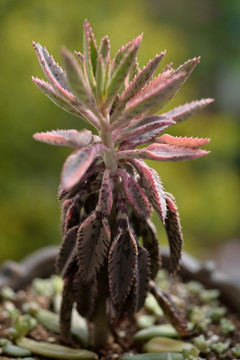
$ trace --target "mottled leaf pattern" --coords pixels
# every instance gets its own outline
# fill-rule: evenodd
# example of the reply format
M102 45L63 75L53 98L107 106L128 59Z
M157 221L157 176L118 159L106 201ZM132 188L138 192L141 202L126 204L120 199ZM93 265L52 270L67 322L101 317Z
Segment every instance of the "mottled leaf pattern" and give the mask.
M149 217L150 213L150 206L147 197L142 188L127 172L127 171L123 169L119 169L118 172L122 180L125 193L127 197L132 206L137 212L140 215L145 219Z
M150 276L150 266L149 268L150 261L150 257L148 252L145 248L138 244L137 268L137 291L136 300L137 298L136 305L136 311L140 310L143 307L147 293L148 289L148 285Z
M181 228L180 220L175 202L175 200L172 195L171 195L167 193L166 196L167 207L168 207L166 222L165 227L168 238L169 243L172 262L173 268L173 272L176 272L178 270L181 258L182 252L183 242L183 238Z
M98 271L103 264L104 261L107 256L110 243L110 229L109 224L107 218L102 217L96 212L95 212L87 218L81 225L78 232L77 255L79 268L81 273L81 277L82 281L86 283L92 280L96 275Z
M85 147L91 143L93 139L93 137L92 132L88 130L84 130L80 132L76 130L72 129L70 130L56 130L38 133L34 134L34 139L39 141L53 145L64 146L69 146L74 148L78 148Z
M137 261L137 247L135 239L133 235L130 230L129 225L126 221L123 220L118 222L117 227L116 234L113 242L109 252L108 265L110 290L111 296L115 305L119 305L123 303L126 299L130 291L132 283L134 278L135 268Z

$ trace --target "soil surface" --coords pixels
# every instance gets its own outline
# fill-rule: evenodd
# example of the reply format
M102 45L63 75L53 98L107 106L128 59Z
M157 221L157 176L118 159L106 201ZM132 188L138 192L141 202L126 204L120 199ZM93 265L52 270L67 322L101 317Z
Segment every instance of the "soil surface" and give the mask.
M214 309L226 307L213 293L209 293L203 289L199 294L198 284L192 283L186 285L181 282L178 276L170 277L161 276L158 283L164 291L170 294L178 309L188 317L188 320L193 320L194 309L200 309L202 313L207 314ZM240 343L240 321L239 316L227 308L223 318L232 322L233 328L226 334L223 333L223 328L221 325L221 319L209 320L204 325L205 317L199 319L195 317L194 335L184 341L193 342L196 337L202 334L208 339L214 337L216 342L228 343L229 348L221 354L217 354L213 349L208 354L200 353L199 358L211 360L223 359L227 360L240 359L240 358L233 354L232 348ZM141 352L143 343L132 343L132 336L138 329L135 321L130 322L126 320L122 325L120 331L118 331L118 340L98 352L100 360L116 360L125 354L133 354ZM51 297L45 297L34 292L31 286L17 292L16 300L9 302L14 304L20 311L23 303L31 301L37 302L43 308L48 309L52 309ZM40 341L46 341L60 344L60 337L52 332L45 329L42 325L38 324L35 329L28 334L28 337ZM12 326L12 321L5 310L6 300L0 298L0 339L7 339L11 340L8 333L8 329ZM165 317L161 317L157 320L156 324L166 323ZM0 360L12 358L1 353L1 346L0 348ZM33 359L46 360L50 358L33 355ZM137 315L137 317L151 313L145 309ZM76 341L74 347L79 347ZM213 300L208 298L212 296Z

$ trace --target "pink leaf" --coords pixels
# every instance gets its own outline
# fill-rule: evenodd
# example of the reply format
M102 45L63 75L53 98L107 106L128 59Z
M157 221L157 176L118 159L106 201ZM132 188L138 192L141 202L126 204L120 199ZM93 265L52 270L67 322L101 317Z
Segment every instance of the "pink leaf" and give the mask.
M208 143L209 143L210 139L208 138L203 138L183 137L176 137L166 134L163 135L156 139L157 142L161 144L166 144L176 146L191 148L196 149Z
M213 99L209 98L208 99L204 99L197 101L193 101L190 103L185 104L177 107L172 110L171 110L164 114L161 115L169 117L172 119L177 123L179 123L185 120L197 112L201 110L214 101Z
M165 197L165 193L163 188L162 183L157 172L153 169L147 166L143 161L133 160L132 162L134 166L135 166L141 177L142 184L145 190L146 194L148 198L152 204L155 210L163 222L164 223L166 222L165 221L167 210Z
M93 138L92 132L88 130L84 130L80 132L76 130L72 129L70 130L58 130L48 131L45 133L43 132L34 134L34 139L39 141L53 145L65 146L69 146L75 148L79 148L84 147L88 145L92 142Z
M162 144L155 143L143 149L128 150L120 151L116 154L116 159L125 159L138 158L154 160L159 161L182 161L194 159L201 157L205 155L209 154L209 151L199 149L189 148L185 146L181 146Z
M182 253L183 241L183 236L182 234L180 220L175 201L174 197L170 194L166 193L166 200L168 209L165 227L167 233L170 249L171 256L173 267L173 271L174 273L178 270L181 258Z
M134 279L136 265L137 263L137 245L134 237L129 227L128 221L124 220L118 222L117 227L116 235L110 248L108 260L109 266L108 265L109 277L110 293L112 298L115 305L122 305L125 301L130 292L131 287Z
M108 169L106 169L103 175L101 188L99 194L99 201L98 205L100 210L105 216L109 216L112 208L113 200L112 188L110 176L110 170Z
M144 192L140 185L128 174L126 170L122 169L118 169L118 173L122 180L124 188L125 193L129 201L138 214L145 219L149 217L150 215L150 206L147 197Z
M93 146L86 147L79 150L75 150L67 159L64 164L61 176L61 184L62 192L68 191L72 188L79 182L86 172L94 160L96 155L102 152L102 151L107 148L103 145L91 145Z
M109 224L107 218L103 217L99 214L97 212L93 212L81 225L78 232L77 253L78 263L82 281L86 283L94 279L107 256L111 237Z

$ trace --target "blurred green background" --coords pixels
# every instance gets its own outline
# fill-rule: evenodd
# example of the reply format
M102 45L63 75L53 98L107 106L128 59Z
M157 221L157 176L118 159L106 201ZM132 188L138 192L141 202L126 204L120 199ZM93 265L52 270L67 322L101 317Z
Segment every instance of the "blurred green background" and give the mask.
M211 143L206 147L212 151L209 156L190 162L154 164L162 179L166 190L175 194L181 216L186 250L202 258L208 256L221 244L239 236L239 124L240 94L240 0L120 0L67 0L1 0L0 7L0 127L1 131L0 156L0 261L8 258L19 259L33 250L44 245L60 243L59 220L60 206L56 197L61 166L70 149L56 148L36 142L31 138L33 133L46 130L85 127L84 123L58 108L43 95L31 81L31 75L44 78L31 44L33 40L46 46L55 59L61 63L60 48L63 43L71 50L82 50L82 27L85 16L91 22L98 42L106 33L110 37L112 55L121 46L143 31L144 37L138 58L141 66L157 53L167 48L167 54L162 63L162 67L173 61L175 68L190 57L201 55L201 62L181 90L165 109L204 97L214 97L216 101L201 113L171 130L172 135L211 137ZM159 229L160 243L167 242L159 220L155 218Z

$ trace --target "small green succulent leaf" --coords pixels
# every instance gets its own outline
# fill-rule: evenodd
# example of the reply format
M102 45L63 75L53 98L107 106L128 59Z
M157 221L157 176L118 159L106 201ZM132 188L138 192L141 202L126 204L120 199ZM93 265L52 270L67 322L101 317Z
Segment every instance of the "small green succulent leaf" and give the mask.
M133 337L135 341L144 341L149 340L155 337L167 337L174 338L179 337L179 334L171 324L160 324L162 325L157 325L153 326L140 330L135 333Z
M66 72L67 84L68 82L69 87L80 103L81 103L91 110L96 113L97 111L95 105L91 96L91 93L86 84L82 70L80 65L77 61L73 54L69 52L66 48L62 48L62 54L65 66Z
M130 292L134 277L135 273L135 269L137 264L137 246L136 241L131 231L128 222L123 219L118 221L116 234L114 238L113 242L110 248L109 255L108 264L110 292L112 298L114 303L120 305L125 302L126 299Z
M98 51L95 38L91 27L89 23L86 19L84 25L84 37L83 44L84 54L85 66L89 84L93 92L94 93L95 93L96 87L96 83L95 76L97 60L97 55Z
M104 36L106 37L103 37L100 43L99 49L99 53L101 54L103 59L106 65L109 62L110 58L110 42L108 36Z
M170 194L166 193L167 213L165 227L168 238L173 269L172 270L174 274L178 269L179 269L181 257L182 257L183 239L181 228L180 220L177 208L174 197Z
M143 347L143 351L152 353L165 352L182 352L183 349L189 349L194 348L193 344L178 340L164 337L154 337L146 343Z
M97 100L100 105L101 103L101 102L103 99L105 90L106 78L106 65L104 61L103 57L101 53L98 53L97 59L96 74L96 84Z
M95 211L82 223L78 231L77 248L77 256L78 262L81 278L83 282L87 283L93 279L96 275L100 268L103 264L107 256L109 248L111 235L108 221L106 217L102 217L102 215Z
M89 130L83 130L80 132L74 129L69 129L71 130L56 130L38 133L34 134L34 139L51 145L64 146L69 146L75 148L80 148L85 147L90 144L93 140L93 136L91 131Z
M116 65L116 69L113 65L113 70L111 78L107 87L107 94L106 105L110 104L115 96L116 96L118 91L122 85L126 77L130 70L139 48L141 40L141 37L137 37L136 39L132 41L130 45L127 49L123 57L120 62ZM116 60L115 63L113 64L116 64Z

